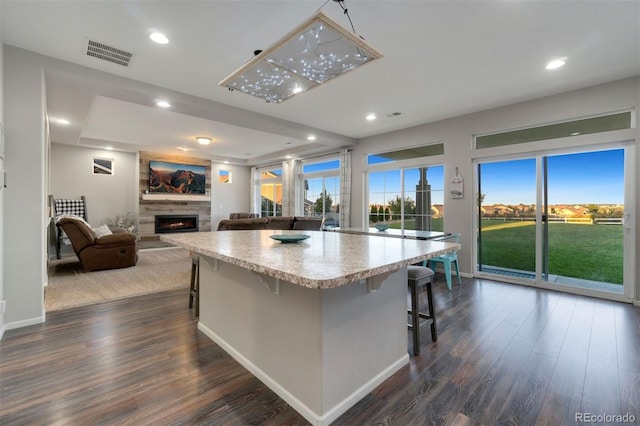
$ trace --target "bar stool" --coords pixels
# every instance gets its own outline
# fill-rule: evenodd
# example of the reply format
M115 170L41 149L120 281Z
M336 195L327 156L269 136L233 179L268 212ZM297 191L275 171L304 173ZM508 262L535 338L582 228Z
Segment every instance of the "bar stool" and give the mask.
M194 300L195 302L195 308L194 313L197 318L199 315L199 257L195 255L192 255L191 283L190 288L189 305L189 309L194 308Z
M408 273L408 285L410 290L411 300L411 310L407 310L411 317L411 323L407 326L412 329L413 339L413 349L414 355L419 355L420 351L419 331L420 319L424 319L423 325L431 324L431 331L432 341L437 341L436 319L433 305L432 284L434 273L431 269L421 266L410 265L407 267ZM424 284L426 285L429 314L419 312L418 287Z

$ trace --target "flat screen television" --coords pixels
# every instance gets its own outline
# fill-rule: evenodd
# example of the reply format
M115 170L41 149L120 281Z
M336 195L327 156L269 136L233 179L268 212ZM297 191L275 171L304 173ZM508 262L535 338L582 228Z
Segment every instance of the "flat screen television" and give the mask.
M168 162L156 161L149 161L149 193L164 193L187 194L205 194L206 178L206 166L181 164Z

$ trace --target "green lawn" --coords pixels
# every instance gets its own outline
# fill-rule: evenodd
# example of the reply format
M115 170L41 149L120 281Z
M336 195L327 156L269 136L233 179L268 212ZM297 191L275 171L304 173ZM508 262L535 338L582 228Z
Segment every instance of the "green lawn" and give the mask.
M549 223L549 262L550 274L616 284L623 284L623 227L619 225L600 225ZM481 264L486 265L535 272L535 227L533 222L509 221L483 220ZM443 219L432 219L432 231L443 231ZM405 221L405 229L413 229L415 221ZM390 228L401 228L401 223L389 222Z
M549 269L551 274L617 284L623 284L623 227L619 225L593 225L549 223ZM531 222L497 221L483 221L481 264L530 271L535 271L535 225Z

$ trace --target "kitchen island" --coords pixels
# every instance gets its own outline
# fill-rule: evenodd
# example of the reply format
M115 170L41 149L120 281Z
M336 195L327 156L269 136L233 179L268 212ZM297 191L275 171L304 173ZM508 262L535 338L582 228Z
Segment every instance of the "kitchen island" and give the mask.
M255 230L208 232L162 235L160 239L191 250L200 257L199 280L200 314L198 327L233 357L314 425L328 425L387 378L408 363L407 340L407 266L458 248L458 244L316 231ZM311 238L295 243L283 243L271 239L270 235L305 233Z

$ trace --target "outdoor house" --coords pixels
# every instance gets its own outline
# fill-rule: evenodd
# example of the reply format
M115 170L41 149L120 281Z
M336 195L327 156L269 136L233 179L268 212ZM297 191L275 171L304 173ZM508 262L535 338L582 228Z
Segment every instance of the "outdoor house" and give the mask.
M0 0L0 355L0 412L0 422L34 423L335 424L469 424L473 423L574 424L586 413L640 417L640 161L638 111L640 104L640 0L549 2L482 0L477 2L415 1L374 2L178 1L91 2ZM447 289L445 264L434 264L433 289L440 337L433 343L423 326L421 350L404 368L334 412L324 395L315 421L269 384L252 379L233 352L208 340L187 306L188 274L205 271L203 277L218 277L217 263L200 260L189 250L182 292L167 292L167 312L153 295L135 309L117 320L133 328L158 321L168 334L129 338L148 342L147 349L130 349L121 367L105 361L104 369L128 384L122 388L137 395L129 403L114 394L97 373L66 384L42 365L42 375L63 402L56 419L54 402L38 391L30 403L27 395L37 378L16 379L31 368L17 359L19 353L65 368L58 355L82 362L97 345L108 354L125 344L110 334L98 308L83 307L81 323L90 323L102 341L77 340L48 354L46 336L58 328L77 326L63 311L47 312L45 298L52 262L75 257L72 245L59 246L54 199L86 198L86 221L93 230L118 220L137 234L136 254L175 235L218 233L217 224L242 211L253 219L321 217L322 228L309 239L329 238L351 228L371 230L379 223L392 230L461 234L452 289ZM241 80L261 73L245 67L279 51L278 40L320 9L363 43L356 51L370 61L336 78L293 90L284 100L257 95L261 81L247 90ZM273 317L260 308L242 313L250 327L268 324ZM343 262L362 253L336 244L330 253ZM260 283L273 298L287 293L277 279ZM157 381L134 367L157 357ZM292 362L280 374L292 382L303 368ZM159 364L179 358L182 366L164 374ZM270 336L246 337L258 353ZM166 33L166 44L149 40L150 33ZM257 67L285 67L272 58ZM562 59L563 67L547 66L552 59ZM209 402L213 385L221 396ZM299 261L313 271L312 258ZM534 402L528 407L523 396L530 393ZM598 399L599 385L609 396Z

